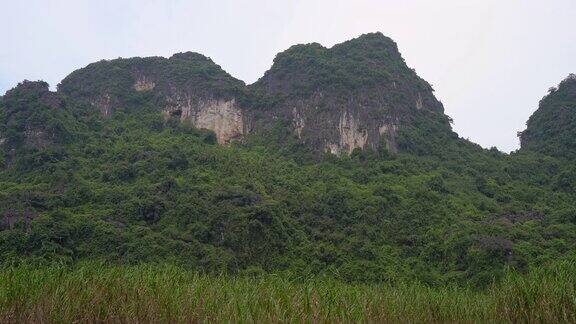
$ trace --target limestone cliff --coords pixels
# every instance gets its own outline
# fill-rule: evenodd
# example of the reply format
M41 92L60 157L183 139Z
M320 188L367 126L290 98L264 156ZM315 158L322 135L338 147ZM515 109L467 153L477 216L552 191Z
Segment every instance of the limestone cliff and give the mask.
M240 81L232 77L208 58L196 53L179 53L168 59L159 57L121 59L97 62L70 74L58 87L58 91L70 101L86 106L107 119L118 110L139 113L145 106L160 112L167 118L177 118L183 121L187 120L197 127L213 130L220 144L243 138L250 132L265 137L275 125L283 124L297 141L317 153L349 154L356 149L386 150L394 154L399 150L398 133L413 126L414 116L425 112L440 119L442 123L448 124L448 118L443 115L443 106L434 96L431 86L406 65L393 41L379 33L365 35L327 49L319 44L296 45L277 55L270 70L254 84L247 87Z
M396 138L398 130L410 125L412 116L420 110L443 116L443 105L434 97L431 86L417 76L413 70L407 67L393 41L379 33L361 36L328 49L318 44L296 45L277 56L271 69L258 81L251 88L268 96L282 98L273 106L267 108L268 116L261 121L255 121L259 128L265 128L271 119L285 119L292 125L294 133L301 142L314 146L315 150L329 152L338 155L352 152L355 148L378 150L385 149L394 154L398 149Z
M197 127L214 131L219 143L224 144L245 134L243 111L236 100L244 85L241 81L235 79L225 72L208 58L200 54L188 52L176 54L168 59L158 57L121 59L97 62L73 73L62 81L58 88L59 92L66 96L89 105L96 109L104 117L109 117L117 110L129 110L137 113L142 101L162 112L166 118L176 117L182 120L189 120Z

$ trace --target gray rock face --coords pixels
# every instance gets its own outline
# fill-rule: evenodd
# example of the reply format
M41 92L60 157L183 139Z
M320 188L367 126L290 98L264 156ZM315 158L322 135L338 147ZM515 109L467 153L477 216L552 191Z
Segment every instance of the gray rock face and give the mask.
M226 144L235 139L241 139L243 135L247 133L244 124L244 114L234 98L230 100L216 99L200 99L185 95L183 96L167 97L167 104L162 112L166 118L173 116L179 117L181 121L190 120L195 127L202 129L207 129L214 132L219 144Z

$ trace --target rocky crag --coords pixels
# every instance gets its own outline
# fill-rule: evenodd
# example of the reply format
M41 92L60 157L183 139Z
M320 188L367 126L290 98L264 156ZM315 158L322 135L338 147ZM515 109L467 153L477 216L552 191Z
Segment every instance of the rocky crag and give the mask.
M576 157L576 112L576 74L571 74L560 83L558 87L549 88L549 94L540 101L539 107L528 120L527 125L527 129L519 134L521 145L521 149L525 151L534 151L558 157L567 157L572 158Z
M249 86L229 75L207 57L196 53L178 53L168 59L159 57L119 59L94 63L69 75L58 85L58 93L69 101L89 107L106 119L119 110L138 112L139 96L146 95L146 101L167 118L178 118L183 121L187 120L197 127L213 131L220 145L243 139L250 134L265 134L277 125L284 125L296 141L318 153L349 154L355 149L387 150L391 153L398 152L397 131L410 126L414 117L423 112L434 115L448 125L448 118L443 115L443 106L434 96L431 86L406 65L394 41L379 33L364 35L328 49L318 44L297 45L277 55L271 68L260 80Z

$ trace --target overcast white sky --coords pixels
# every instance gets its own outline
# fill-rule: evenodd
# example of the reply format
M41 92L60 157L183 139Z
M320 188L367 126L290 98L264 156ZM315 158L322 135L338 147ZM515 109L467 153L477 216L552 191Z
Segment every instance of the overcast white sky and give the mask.
M570 73L576 72L576 0L352 0L273 0L165 0L98 0L0 0L0 90L2 94L23 79L35 80L42 79L54 86L71 71L103 58L161 55L166 56L183 51L197 51L210 57L232 75L249 83L254 82L269 68L275 55L293 44L315 42L330 46L367 32L380 31L395 40L408 64L436 88L436 95L444 104L446 111L455 121L454 128L460 135L486 147L495 146L506 152L518 148L516 132L525 129L525 122L549 87L553 86Z

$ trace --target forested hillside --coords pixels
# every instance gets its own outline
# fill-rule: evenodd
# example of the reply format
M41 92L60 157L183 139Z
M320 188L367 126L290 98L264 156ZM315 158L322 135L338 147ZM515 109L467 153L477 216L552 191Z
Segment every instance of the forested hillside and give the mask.
M576 153L568 122L576 117L571 76L543 101L522 135L522 150L509 154L484 149L457 136L428 84L403 62L394 43L380 34L373 34L327 49L317 45L296 46L278 56L272 69L257 83L247 87L202 55L187 53L165 58L137 58L98 62L71 74L51 93L46 83L25 81L6 93L0 101L1 170L0 175L0 264L5 265L24 262L75 264L80 261L97 260L112 264L170 263L196 271L238 273L288 272L302 276L324 275L352 282L395 282L413 280L432 285L457 284L481 288L502 277L508 268L523 272L561 260L576 257L576 171L570 158ZM544 104L561 110L562 116L555 121L554 112L546 113Z
M553 87L549 89L549 94L540 101L539 107L527 122L527 129L520 134L522 149L525 150L535 151L558 157L574 158L576 153L576 74L570 74L567 78L560 83L558 87Z

